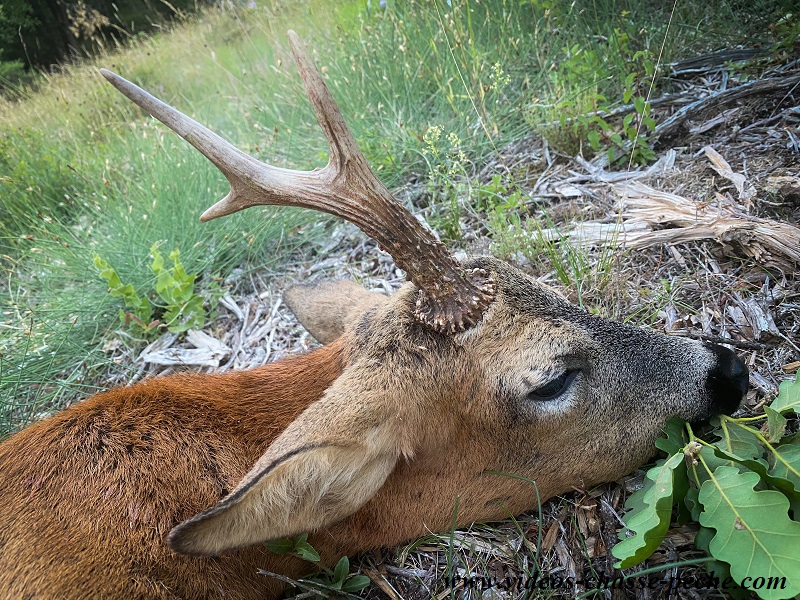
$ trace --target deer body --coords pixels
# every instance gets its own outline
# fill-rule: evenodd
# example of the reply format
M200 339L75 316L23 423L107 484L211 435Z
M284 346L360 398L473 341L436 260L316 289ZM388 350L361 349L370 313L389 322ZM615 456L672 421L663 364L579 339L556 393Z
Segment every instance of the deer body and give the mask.
M231 183L232 192L203 215L211 219L258 203L311 206L350 219L390 251L412 280L390 298L367 293L351 283L290 289L286 301L326 348L242 374L171 376L100 394L15 435L0 446L0 598L141 598L145 599L274 598L282 586L258 572L259 568L297 577L308 567L294 558L269 554L262 542L307 533L326 563L361 550L396 544L455 525L516 515L559 493L623 476L650 456L662 424L672 416L696 421L736 409L747 387L747 368L731 351L682 338L673 338L591 316L521 271L490 257L459 262L376 180L300 42L289 35L306 87L331 149L331 163L320 171L296 172L260 164L182 114L115 75L105 74L122 92L180 134L219 167Z
M173 553L163 542L173 525L212 504L234 487L278 434L312 402L318 399L342 370L341 344L334 344L309 355L244 372L213 376L183 375L161 378L100 394L22 432L0 446L0 597L10 598L208 598L223 595L234 598L260 597L276 583L256 575L259 567L292 573L292 560L274 555L261 548L244 549L226 558L190 558Z

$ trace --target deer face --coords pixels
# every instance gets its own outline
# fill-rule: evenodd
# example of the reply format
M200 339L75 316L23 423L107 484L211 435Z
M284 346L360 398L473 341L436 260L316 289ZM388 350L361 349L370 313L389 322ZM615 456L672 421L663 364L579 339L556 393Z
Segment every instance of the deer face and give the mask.
M491 259L479 259L475 262L494 275L498 289L495 302L479 325L452 341L462 344L481 379L483 406L474 408L481 418L497 425L493 429L504 441L493 469L540 480L544 472L554 479L551 485L545 480L541 484L553 493L620 477L646 460L653 451L653 443L665 421L672 416L694 421L736 409L747 388L747 369L732 352L682 338L676 338L595 317L569 303L556 293L509 266ZM578 460L564 460L573 455Z
M425 516L427 527L449 526L456 499L460 499L461 522L507 516L536 507L530 481L535 481L541 497L619 478L647 460L654 452L653 444L666 420L675 416L694 422L736 410L747 387L748 369L731 351L684 338L677 338L592 316L540 283L507 264L491 258L475 258L466 265L489 272L497 283L496 297L481 321L468 331L445 338L431 334L412 319L413 287L403 289L383 306L367 312L348 334L354 348L361 348L353 364L364 363L394 396L385 406L380 420L409 428L403 451L408 459L396 481L388 480L394 494L408 499L403 508L407 511L415 493L430 497L432 489L447 502L437 505L442 514Z

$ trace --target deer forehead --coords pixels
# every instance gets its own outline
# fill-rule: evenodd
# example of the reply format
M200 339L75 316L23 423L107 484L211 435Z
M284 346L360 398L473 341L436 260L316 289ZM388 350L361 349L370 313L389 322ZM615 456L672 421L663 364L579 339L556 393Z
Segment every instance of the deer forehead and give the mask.
M487 257L468 260L464 267L485 269L496 279L498 288L494 299L478 323L470 329L452 336L443 336L420 325L413 317L418 291L412 284L405 285L384 304L366 311L350 331L354 359L372 361L376 366L402 368L405 363L418 374L428 370L457 372L475 368L475 360L481 365L491 364L515 372L537 367L549 372L560 367L564 357L569 355L594 356L600 351L597 340L585 323L590 316L563 298L560 294L506 263Z

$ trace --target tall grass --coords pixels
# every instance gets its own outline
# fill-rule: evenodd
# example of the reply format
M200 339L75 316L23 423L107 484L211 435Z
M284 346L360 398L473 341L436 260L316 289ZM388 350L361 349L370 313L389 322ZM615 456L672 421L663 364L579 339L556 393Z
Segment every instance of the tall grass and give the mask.
M300 243L318 217L285 209L256 211L200 226L196 215L227 191L225 181L204 159L121 97L97 74L97 66L108 67L143 86L258 157L274 164L306 169L325 164L325 143L306 101L286 44L285 30L294 27L315 51L315 58L371 164L389 186L412 177L426 179L449 154L426 155L425 135L433 125L441 128L451 149L469 149L465 161L474 161L508 141L527 135L568 105L579 111L599 94L615 100L630 69L629 53L643 48L655 56L664 45L663 62L687 52L741 42L746 31L756 41L781 1L758 0L744 8L717 0L704 3L678 2L673 16L670 4L609 0L587 2L484 0L377 2L274 1L267 5L212 10L163 34L139 38L122 49L49 75L38 91L0 102L0 407L0 435L46 409L85 393L96 374L126 367L108 364L97 345L115 325L117 306L91 265L96 252L139 290L149 290L148 248L160 240L168 250L179 246L185 267L207 278L226 275L237 264L278 267L292 243Z

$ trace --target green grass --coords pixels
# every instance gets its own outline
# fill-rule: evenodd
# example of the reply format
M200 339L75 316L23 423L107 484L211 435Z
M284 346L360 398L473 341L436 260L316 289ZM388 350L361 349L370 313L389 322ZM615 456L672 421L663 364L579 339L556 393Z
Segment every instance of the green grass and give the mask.
M274 164L306 169L325 164L325 143L309 107L287 48L285 31L293 27L314 50L316 60L372 166L389 186L414 177L431 180L431 200L461 211L452 194L465 189L484 194L480 186L464 185L472 164L506 142L532 133L561 113L586 111L602 95L610 104L620 99L635 51L645 51L666 61L685 53L769 37L767 27L782 2L756 1L743 10L725 2L679 2L667 34L671 5L612 0L585 2L474 0L390 2L382 9L377 2L278 1L255 8L211 10L165 33L133 40L126 48L43 77L36 90L0 103L0 436L46 410L93 391L91 382L127 367L110 364L97 346L117 325L118 301L109 297L91 262L95 252L112 264L123 279L141 290L153 289L147 265L149 248L157 241L168 251L179 246L185 266L206 282L223 277L235 266L279 268L288 250L318 228L308 227L320 217L287 209L253 211L201 226L196 216L226 192L226 182L203 158L128 102L100 78L96 67L107 67L140 84L255 155ZM577 255L566 258L566 279L592 273ZM433 125L442 129L439 154L427 153L426 134ZM467 210L482 212L480 198L467 191Z

